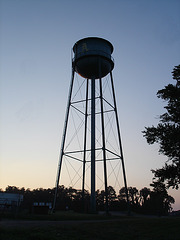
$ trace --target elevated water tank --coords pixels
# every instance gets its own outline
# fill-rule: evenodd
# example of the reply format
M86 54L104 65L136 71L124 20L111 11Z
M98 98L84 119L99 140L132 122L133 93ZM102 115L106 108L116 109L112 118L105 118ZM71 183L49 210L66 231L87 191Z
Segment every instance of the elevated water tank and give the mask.
M114 62L112 56L111 58L112 51L113 53L113 48L112 44L108 41L104 39L95 37L88 37L77 41L73 47L74 57L72 61L73 67L74 67L76 72L80 74L82 77L90 79L95 78L95 79L104 77L105 76L114 68Z

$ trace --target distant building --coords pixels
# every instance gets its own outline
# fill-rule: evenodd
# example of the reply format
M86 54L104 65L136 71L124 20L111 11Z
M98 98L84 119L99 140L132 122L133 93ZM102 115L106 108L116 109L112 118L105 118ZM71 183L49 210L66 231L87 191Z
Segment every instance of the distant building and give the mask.
M49 212L52 208L52 203L48 202L34 202L33 205L33 213L38 214L48 214Z
M20 206L23 200L23 195L21 194L11 193L1 192L0 195L0 210L3 211L10 211Z

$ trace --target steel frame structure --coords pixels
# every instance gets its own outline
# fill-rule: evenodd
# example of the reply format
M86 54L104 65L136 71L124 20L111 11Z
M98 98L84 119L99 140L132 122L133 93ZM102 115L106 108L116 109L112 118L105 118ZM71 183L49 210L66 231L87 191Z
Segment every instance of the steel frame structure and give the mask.
M102 78L96 79L94 78L90 79L86 79L86 98L79 102L85 102L85 113L82 112L73 105L78 102L75 102L72 101L72 94L74 82L75 73L75 69L72 63L72 74L70 86L69 91L67 107L66 111L64 127L63 131L62 140L60 151L59 161L56 180L55 193L53 205L53 210L55 210L57 196L62 164L63 158L64 156L68 156L74 160L80 161L83 165L82 180L82 199L84 199L85 185L86 163L89 162L86 158L87 152L91 151L91 195L90 202L91 212L94 213L96 212L95 179L95 175L96 167L95 165L97 161L103 161L104 175L105 200L106 212L107 213L109 212L108 205L108 194L107 171L107 161L110 161L119 159L122 164L123 178L126 191L126 195L128 206L129 206L127 185L126 174L122 147L120 130L118 116L116 101L113 79L112 72L110 72L110 78L112 93L113 101L113 105L107 102L103 95L102 82ZM69 152L64 150L67 132L69 117L70 107L74 107L84 115L84 124L83 149L71 151ZM113 152L106 147L105 125L104 122L104 115L106 112L103 107L103 101L106 101L112 109L115 115L116 125L120 154L117 154ZM101 118L102 148L96 148L95 136L96 114L100 114ZM87 129L88 109L88 105L91 101L91 149L87 149ZM99 90L100 108L100 112L96 113L95 105L95 101L97 97L95 95L95 86L99 80ZM83 153L83 159L79 159L71 155L72 153L76 153L79 152ZM102 151L103 159L95 159L96 157L95 155L96 151ZM107 152L111 153L115 157L109 158L107 157ZM89 99L89 93L91 93L91 98ZM89 86L91 83L91 92Z

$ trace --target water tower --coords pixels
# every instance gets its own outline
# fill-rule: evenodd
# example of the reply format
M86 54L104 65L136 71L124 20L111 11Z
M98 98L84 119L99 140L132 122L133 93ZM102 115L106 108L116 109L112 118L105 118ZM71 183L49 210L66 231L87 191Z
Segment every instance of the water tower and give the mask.
M119 165L112 166L116 161L120 162L121 166L123 180L126 191L127 202L128 200L126 176L124 162L119 125L114 86L113 82L112 71L114 67L114 61L111 55L113 51L113 47L111 43L105 39L94 37L89 37L77 41L73 47L72 68L72 76L70 86L67 106L63 133L56 182L56 190L54 200L54 209L55 207L60 178L63 178L63 171L62 167L63 161L67 171L66 176L68 175L74 179L67 166L66 160L63 159L68 157L71 161L71 166L79 177L81 182L82 198L84 195L88 167L90 170L89 178L90 190L90 204L91 212L96 212L96 181L97 175L103 173L103 180L105 196L106 210L108 213L108 184L109 186L108 177L117 171L117 167ZM76 79L75 75L80 75L81 82L76 90L81 88L84 82L85 88L84 95L81 93L79 98L75 100L73 96L77 96L77 91L74 91L74 87ZM82 134L78 137L70 150L68 148L69 144L66 138L76 129L75 133L70 139L70 143L76 134ZM70 120L72 120L70 114L71 108L78 113L80 117L73 118L74 127L70 126ZM109 75L109 83L108 88L111 93L111 101L108 100L109 94L106 95L107 83L105 87L107 80L103 80ZM114 124L109 116L107 121L106 120L108 114L114 115ZM101 163L102 170L97 170L98 164ZM107 132L106 130L109 123L111 125L111 129ZM112 134L112 140L110 141L106 138ZM112 170L108 172L108 164L110 164ZM115 181L118 181L118 172L115 176ZM118 150L116 151L114 146L116 141ZM75 122L77 118L80 122L80 124ZM80 168L76 166L77 162L80 164ZM81 117L83 121L79 120Z

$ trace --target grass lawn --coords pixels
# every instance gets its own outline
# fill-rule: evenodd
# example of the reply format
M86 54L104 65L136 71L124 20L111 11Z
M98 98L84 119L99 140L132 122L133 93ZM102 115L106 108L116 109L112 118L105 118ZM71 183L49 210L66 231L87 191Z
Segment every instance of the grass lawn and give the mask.
M136 240L180 240L180 218L174 218L169 217L165 218L161 217L160 218L136 217L120 217L116 218L101 216L100 217L96 215L70 214L68 220L68 214L64 213L59 214L60 217L61 215L61 219L56 218L55 220L45 219L44 220L36 219L27 222L27 220L13 220L13 222L18 224L7 226L3 225L3 219L0 223L0 240L61 240L80 240L84 239L89 240L99 240L103 239L106 240L110 239L131 240L131 239ZM6 219L7 223L12 220L7 220ZM37 223L34 225L31 223Z

